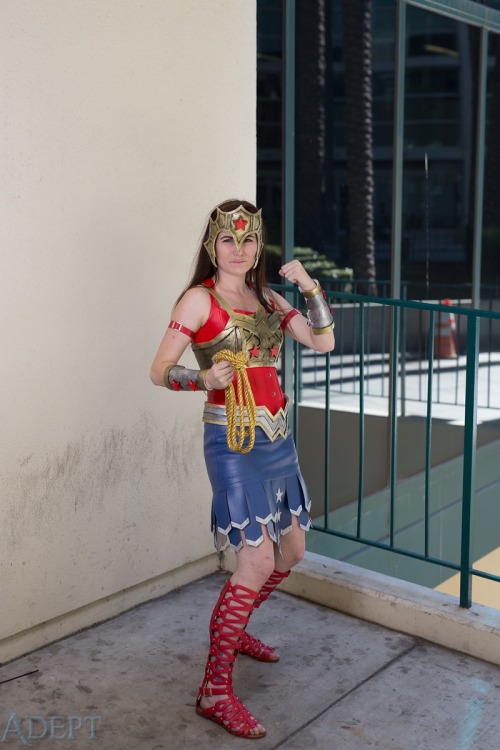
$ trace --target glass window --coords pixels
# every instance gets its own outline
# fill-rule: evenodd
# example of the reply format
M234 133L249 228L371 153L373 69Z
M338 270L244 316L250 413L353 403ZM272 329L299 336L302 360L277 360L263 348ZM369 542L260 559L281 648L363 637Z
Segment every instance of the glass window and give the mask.
M281 245L281 179L282 97L282 5L281 0L259 0L257 7L257 203L264 208L269 244Z
M483 5L490 8L500 10L500 0L477 0L477 4Z
M498 124L500 120L500 34L489 34L487 92L485 154L484 189L484 203L482 237L482 279L483 285L494 285L496 297L500 286L500 140L498 136Z
M296 0L296 145L295 214L296 244L310 247L341 265L352 265L348 242L353 229L349 221L350 202L348 185L352 159L348 155L347 135L356 132L358 168L368 170L372 184L372 213L358 213L350 222L373 225L377 278L388 279L390 274L395 65L396 0L371 0L370 99L359 112L355 127L346 126L349 102L359 97L359 88L347 85L346 64L356 51L356 45L347 46L341 0ZM431 285L440 282L471 283L479 45L479 28L408 4L405 70L402 271L403 279ZM258 100L257 105L258 201L265 209L271 244L281 245L282 118L281 101L282 51L282 0L258 0ZM499 190L500 178L499 139L493 135L500 116L498 35L490 34L489 50L483 246L483 277L500 284ZM369 121L369 141L360 137L365 121ZM500 1L482 4L500 8Z
M402 279L426 282L422 297L434 297L433 288L445 275L450 284L470 282L472 245L475 128L478 58L478 30L457 21L408 5L405 74L403 204L403 242Z

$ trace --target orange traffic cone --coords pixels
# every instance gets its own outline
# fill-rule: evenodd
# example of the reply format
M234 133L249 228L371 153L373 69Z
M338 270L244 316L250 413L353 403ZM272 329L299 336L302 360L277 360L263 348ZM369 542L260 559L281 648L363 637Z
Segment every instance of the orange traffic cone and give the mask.
M434 356L442 358L457 358L456 339L456 325L454 313L447 313L441 312L436 315L434 330ZM441 300L441 304L448 306L452 304L450 299Z

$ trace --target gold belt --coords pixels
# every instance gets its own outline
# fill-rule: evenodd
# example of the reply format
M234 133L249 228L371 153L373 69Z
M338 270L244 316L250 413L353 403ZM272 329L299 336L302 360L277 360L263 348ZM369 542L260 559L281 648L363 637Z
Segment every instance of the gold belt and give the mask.
M288 400L284 407L279 409L274 416L266 406L256 406L256 425L262 429L272 443L279 437L286 438L289 432L288 419ZM227 425L226 409L224 405L205 403L203 414L203 422L211 424ZM244 421L248 425L248 417L245 411Z

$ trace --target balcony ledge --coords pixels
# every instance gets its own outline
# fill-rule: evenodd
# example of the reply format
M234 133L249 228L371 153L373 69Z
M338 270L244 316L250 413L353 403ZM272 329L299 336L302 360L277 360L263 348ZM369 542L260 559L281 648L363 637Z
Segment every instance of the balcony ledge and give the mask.
M474 605L469 609L461 608L456 598L419 585L407 582L308 552L305 558L293 571L292 575L282 586L282 590L304 599L379 625L482 659L500 666L500 611L481 605Z

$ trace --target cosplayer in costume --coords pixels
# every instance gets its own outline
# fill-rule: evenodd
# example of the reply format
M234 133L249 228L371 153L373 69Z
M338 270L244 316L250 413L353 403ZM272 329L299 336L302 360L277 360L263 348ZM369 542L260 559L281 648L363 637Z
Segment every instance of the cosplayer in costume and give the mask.
M264 241L261 211L244 202L227 201L212 212L203 242L210 264L207 278L193 280L188 289L202 290L209 300L202 299L208 311L203 323L194 331L177 318L171 321L152 369L152 380L159 383L159 372L165 387L177 391L207 390L207 398L203 412L205 460L213 491L212 526L216 546L220 551L229 545L237 552L258 547L270 539L280 555L283 539L298 525L304 532L310 528L310 502L298 462L296 450L288 424L288 403L277 378L276 365L287 328L293 332L292 321L300 312L256 282L260 260L260 278L264 279ZM228 579L221 593L210 622L210 652L195 708L199 714L215 721L233 734L250 738L265 736L265 730L233 693L231 677L236 655L242 653L262 661L274 662L279 658L274 649L245 631L251 612L263 603L290 571L274 569L257 591ZM333 319L319 284L311 280L297 260L288 264L291 273L310 282L308 289L303 292L307 309L307 322L312 334L307 344L323 352L333 348ZM216 288L220 275L217 260L217 237L228 246L230 263L233 253L235 269L246 268L240 254L255 252L255 260L244 277L254 310L233 309ZM190 343L200 369L192 371L177 364L177 359L163 368L161 363L167 361L169 335L180 339L179 349ZM199 269L209 262L205 255L198 262L198 277L206 275ZM216 387L215 371L222 373ZM282 275L286 277L288 266L283 266ZM202 705L204 699L210 698L210 705ZM303 331L294 338L304 340Z

